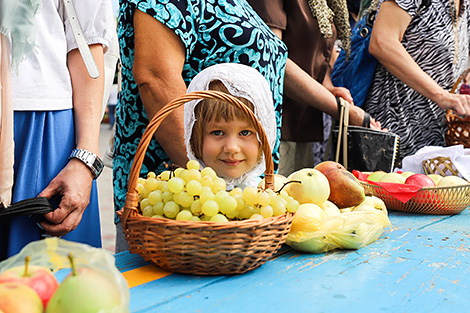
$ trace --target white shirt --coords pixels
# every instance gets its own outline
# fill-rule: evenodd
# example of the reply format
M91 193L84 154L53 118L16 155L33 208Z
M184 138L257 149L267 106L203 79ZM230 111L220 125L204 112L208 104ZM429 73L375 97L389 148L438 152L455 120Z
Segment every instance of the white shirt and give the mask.
M12 83L13 105L15 111L43 111L68 109L73 108L71 79L67 66L67 53L77 47L69 22L65 20L65 32L64 25L62 3L59 8L59 0L42 0L42 6L35 18L36 28L36 45L35 52L27 55L26 59L19 64L18 72L12 71ZM109 44L115 31L111 4L110 0L73 0L79 21L84 33L85 38L88 44L103 44L106 48Z

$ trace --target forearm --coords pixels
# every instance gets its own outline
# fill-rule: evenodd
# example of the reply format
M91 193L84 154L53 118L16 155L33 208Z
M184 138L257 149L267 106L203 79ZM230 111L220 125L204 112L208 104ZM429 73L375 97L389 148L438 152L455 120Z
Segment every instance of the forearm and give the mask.
M101 74L98 78L94 79L90 77L78 49L71 50L68 55L68 66L72 81L74 117L76 137L76 144L77 148L85 149L99 155L99 138L104 82L103 48L101 44L96 44L90 46L95 61Z

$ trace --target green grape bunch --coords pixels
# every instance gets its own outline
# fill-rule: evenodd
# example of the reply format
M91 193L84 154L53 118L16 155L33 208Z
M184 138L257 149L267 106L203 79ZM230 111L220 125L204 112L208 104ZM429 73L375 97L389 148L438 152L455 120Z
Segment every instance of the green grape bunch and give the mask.
M146 178L142 177L138 179L136 189L138 193L140 210L143 216L155 218L165 218L188 221L200 221L225 222L249 219L263 219L281 215L287 212L295 212L299 206L299 202L292 197L285 191L274 192L273 190L250 186L243 189L237 187L229 191L226 190L226 183L224 179L220 178L212 168L208 167L200 170L200 165L198 161L192 160L186 163L186 168L169 169L157 175L153 172L149 172Z

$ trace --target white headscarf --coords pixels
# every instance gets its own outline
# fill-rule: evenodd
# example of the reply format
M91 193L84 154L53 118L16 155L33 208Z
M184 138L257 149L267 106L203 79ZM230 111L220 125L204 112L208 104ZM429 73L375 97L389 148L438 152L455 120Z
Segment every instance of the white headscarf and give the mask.
M214 65L205 69L195 76L189 85L187 92L209 90L209 86L210 82L217 80L221 81L231 95L244 98L250 101L254 106L254 112L265 132L269 142L271 150L276 141L276 123L274 106L272 97L272 93L266 80L256 69L242 64L226 63ZM191 148L190 141L195 120L194 109L202 99L188 102L184 106L185 143L189 160L198 160L202 167L206 167L204 163L196 158ZM228 189L238 186L241 187L257 184L257 179L265 170L264 154L259 164L250 171L238 178L231 180L226 180Z

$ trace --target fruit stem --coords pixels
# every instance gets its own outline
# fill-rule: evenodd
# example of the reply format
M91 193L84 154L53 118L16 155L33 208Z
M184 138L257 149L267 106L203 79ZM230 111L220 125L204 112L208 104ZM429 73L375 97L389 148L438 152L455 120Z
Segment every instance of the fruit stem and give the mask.
M28 275L27 276L28 272L28 269L29 263L31 259L31 255L30 257L29 255L25 257L25 268L24 272L23 277L27 277Z
M300 183L300 184L303 182L295 180L290 180L292 181L289 181L283 184L283 186L277 191L276 192L276 193L280 193L286 185L290 184L291 183Z
M68 259L69 258L71 265L72 271L72 275L75 276L76 276L77 273L76 272L74 261L74 257L73 256L70 252L68 255Z

